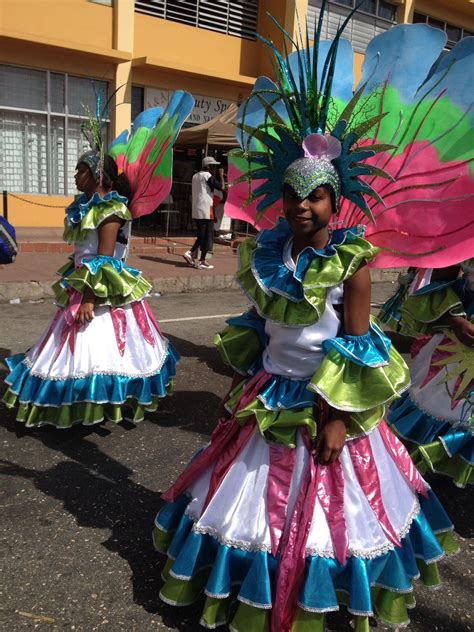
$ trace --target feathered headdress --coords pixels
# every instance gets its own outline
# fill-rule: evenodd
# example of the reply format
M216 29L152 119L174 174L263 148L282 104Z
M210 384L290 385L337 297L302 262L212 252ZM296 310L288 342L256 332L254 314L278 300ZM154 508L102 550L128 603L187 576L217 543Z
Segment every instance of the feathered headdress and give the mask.
M166 109L161 107L147 109L138 116L133 123L133 131L124 130L105 151L105 139L106 123L109 116L110 104L117 91L104 103L104 97L94 89L96 101L95 113L85 107L88 119L82 128L83 134L91 146L91 150L83 154L78 161L87 164L96 178L101 179L104 169L104 160L106 153L114 159L119 170L127 175L132 193L129 208L134 218L153 212L170 193L172 181L173 147L180 129L192 110L194 103L193 97L187 92L177 91L173 94Z
M275 80L259 76L250 96L240 108L237 123L237 138L242 148L229 153L229 180L231 184L225 212L232 217L252 222L260 228L273 226L282 211L282 182L297 186L312 174L312 182L319 186L332 170L340 182L341 201L339 220L347 226L366 224L368 238L383 250L376 260L376 266L418 265L424 267L441 267L468 257L474 251L473 156L472 112L474 88L467 78L474 61L474 38L463 39L451 52L442 51L447 37L440 30L424 25L399 25L372 40L366 51L362 80L354 92L352 46L340 37L352 13L347 18L332 41L321 42L321 31L327 2L323 0L312 47L307 29L304 43L301 32L296 42L278 25L296 51L280 54L273 44L264 40L273 53ZM313 170L307 162L307 175L298 168L288 180L288 167L303 159L313 161ZM307 194L308 185L299 192Z

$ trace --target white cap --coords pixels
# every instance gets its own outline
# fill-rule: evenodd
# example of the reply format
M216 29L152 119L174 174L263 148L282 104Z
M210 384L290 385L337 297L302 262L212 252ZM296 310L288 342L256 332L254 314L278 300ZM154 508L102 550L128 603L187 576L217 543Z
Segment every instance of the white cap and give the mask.
M207 156L202 161L202 166L203 168L206 167L213 165L219 165L222 163L217 162L213 157Z

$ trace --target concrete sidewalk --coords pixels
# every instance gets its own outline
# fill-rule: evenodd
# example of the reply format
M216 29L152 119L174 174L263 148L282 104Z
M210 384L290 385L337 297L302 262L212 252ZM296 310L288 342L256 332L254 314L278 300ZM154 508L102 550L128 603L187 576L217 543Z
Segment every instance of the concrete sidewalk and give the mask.
M211 261L214 270L200 270L190 267L181 256L188 249L194 238L188 237L158 237L147 235L136 235L132 237L131 253L128 259L128 264L141 270L145 278L153 284L154 292L165 293L175 293L192 292L238 288L234 278L237 268L237 258L235 250L231 245L215 244L214 255ZM61 231L57 229L29 229L25 228L18 231L19 254L14 264L0 267L0 303L45 299L53 296L51 286L57 278L56 272L67 260L72 248L61 240ZM373 282L394 281L399 273L395 270L375 270L371 272Z

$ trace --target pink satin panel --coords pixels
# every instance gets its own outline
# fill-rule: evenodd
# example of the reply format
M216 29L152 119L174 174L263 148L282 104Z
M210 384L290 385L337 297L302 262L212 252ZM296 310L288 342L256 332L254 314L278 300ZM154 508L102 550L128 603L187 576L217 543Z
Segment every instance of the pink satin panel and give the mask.
M76 290L72 290L69 301L68 306L64 311L64 315L67 325L71 326L75 322L75 318L78 310L81 305L83 297L83 294Z
M37 354L40 355L51 335L63 311L62 309L58 308L49 327L38 348Z
M289 527L282 538L281 555L278 571L275 601L272 609L271 632L291 632L292 624L297 605L299 589L304 578L306 555L306 545L313 516L317 493L317 470L314 460L311 456L301 489L297 499ZM306 432L303 432L307 449L311 452L311 441Z
M317 495L324 512L329 528L336 558L342 566L346 563L349 540L344 511L344 475L341 463L339 459L330 465L317 465Z
M151 308L146 300L143 300L142 302L145 308L147 313L150 320L153 324L158 332L163 338L163 334L155 317ZM131 305L133 306L135 303Z
M285 525L287 515L288 501L292 477L296 460L296 449L274 443L269 445L270 463L268 479L267 496L267 501L272 547L272 554L276 557Z
M356 475L360 485L386 536L390 540L397 546L401 546L400 541L386 513L382 498L380 481L369 438L365 436L346 443L350 453Z
M252 431L256 421L242 428L233 415L229 420L219 422L212 435L210 444L199 454L194 459L181 474L176 481L162 496L165 501L173 502L189 488L195 481L213 463L217 464L222 454L231 454L233 441L239 441L240 449L245 445L244 440L249 438L251 433L247 428L249 425ZM262 370L248 382L236 407L236 411L244 407L254 399L262 386L271 376ZM211 484L217 488L221 481L220 476L225 474L227 470L222 460L219 467L219 473L213 474L214 480ZM239 440L241 429L246 431ZM230 445L229 453L226 451Z
M147 311L142 302L133 302L132 305L132 310L138 325L145 339L150 345L155 346L155 338L151 329L147 315ZM149 309L149 313L151 313L151 309Z
M416 468L407 450L403 444L390 430L384 419L382 420L378 427L379 432L389 453L395 462L400 472L415 491L424 496L428 496L428 491L429 487Z
M123 356L125 351L127 331L127 324L126 315L124 309L120 307L115 308L111 308L110 313L113 321L114 331L118 349L121 356Z

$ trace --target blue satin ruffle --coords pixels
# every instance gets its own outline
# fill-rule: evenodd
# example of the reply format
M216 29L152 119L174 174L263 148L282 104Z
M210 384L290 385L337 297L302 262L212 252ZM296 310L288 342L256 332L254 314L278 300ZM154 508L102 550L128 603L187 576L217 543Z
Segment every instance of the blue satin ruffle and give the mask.
M300 591L299 601L304 608L325 611L338 609L336 590L346 590L349 595L349 606L353 611L372 614L371 586L380 585L397 592L411 592L411 581L420 574L415 559L421 559L428 563L438 559L443 555L443 551L435 536L433 531L450 530L452 526L436 497L432 494L426 499L420 499L422 510L414 520L408 534L401 540L403 545L373 559L350 557L342 567L336 559L313 556L307 558L305 581ZM197 533L192 530L194 522L184 513L189 501L188 497L181 497L174 503L167 503L156 517L155 525L162 530L175 532L167 555L174 560L171 574L183 579L190 579L207 567L212 567L206 586L206 593L223 599L230 594L233 585L240 585L239 596L242 600L254 604L258 607L270 607L272 603L272 587L274 590L278 559L264 551L248 551L222 544L210 535Z
M365 231L364 227L357 227L333 230L330 241L325 248L319 250L309 247L305 248L299 255L296 262L296 270L291 270L284 262L284 251L286 243L294 235L286 219L281 218L276 228L269 230L262 230L257 238L257 247L253 254L252 263L252 270L262 290L268 294L275 293L285 297L294 302L298 302L304 299L304 294L302 282L311 263L316 257L322 257L329 258L337 254L337 247L346 242L351 242L357 237L362 237Z
M85 194L82 194L66 209L67 221L71 227L79 225L84 217L91 208L112 200L116 200L125 205L129 204L126 197L119 195L116 191L112 191L103 196L101 196L96 192L89 200Z
M5 381L10 386L10 390L19 397L19 402L42 406L60 407L82 402L122 404L129 398L134 398L142 405L151 404L154 397L164 397L167 393L166 389L176 374L176 365L179 360L179 353L170 345L168 349L168 355L160 371L153 375L145 377L133 377L111 374L95 374L84 377L59 380L48 380L30 374L30 370L23 362L24 354L18 354L6 359L10 372Z
M441 438L450 456L458 454L468 462L472 464L474 460L474 439L471 428L459 425L455 426L450 422L434 418L418 408L407 392L393 404L389 411L387 418L389 423L402 438L418 445L428 445Z
M264 405L269 410L275 411L280 410L296 408L304 408L309 406L313 406L316 395L317 394L307 388L312 379L297 380L278 375L272 375L271 379L262 387L257 397Z
M359 366L364 366L373 368L388 365L390 357L391 342L378 326L372 321L369 326L369 333L359 336L346 335L332 339L328 339L323 342L323 350L327 354L333 347L343 356Z
M95 275L104 265L110 265L120 274L124 269L135 277L139 277L141 273L138 269L125 265L124 261L113 256L97 255L83 257L81 262L88 268L91 273Z

